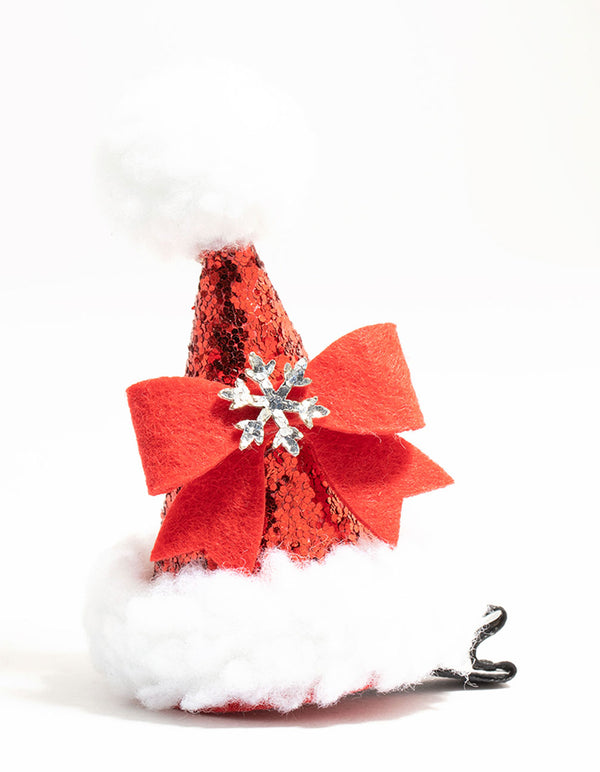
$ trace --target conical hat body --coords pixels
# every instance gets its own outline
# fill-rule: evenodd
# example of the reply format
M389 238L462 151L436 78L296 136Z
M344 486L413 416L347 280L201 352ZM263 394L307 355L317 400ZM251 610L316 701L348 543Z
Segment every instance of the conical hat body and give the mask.
M194 309L195 314L185 374L190 377L201 377L232 386L238 377L244 379L250 352L256 353L265 361L276 360L275 374L281 377L285 362L293 363L306 354L300 336L290 321L253 245L228 247L203 253L203 267ZM301 457L294 457L281 448L271 448L265 452L266 512L263 547L278 547L306 559L323 557L334 544L344 541L355 541L360 534L362 527L329 486L307 450ZM192 552L156 563L157 572L174 571L193 560L203 559L202 553ZM163 519L178 492L174 491L166 495L162 514Z

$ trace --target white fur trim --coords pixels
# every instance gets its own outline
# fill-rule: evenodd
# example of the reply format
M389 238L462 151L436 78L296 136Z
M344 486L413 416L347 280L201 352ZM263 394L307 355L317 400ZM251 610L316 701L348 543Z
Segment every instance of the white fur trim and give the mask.
M268 704L281 711L290 711L308 700L324 706L369 684L383 693L420 682L439 666L465 673L469 670L468 651L485 609L475 608L433 576L424 553L404 542L395 550L375 540L337 547L321 562L299 563L277 549L265 554L262 571L252 576L222 570L210 571L190 565L176 575L165 574L151 581L150 541L131 539L107 552L96 571L88 597L86 624L95 663L124 695L135 697L148 708L161 709L177 706L189 711L200 711L238 701L250 705Z
M201 67L170 71L148 81L128 95L116 113L99 153L99 178L113 213L136 234L168 256L181 254L197 257L200 250L235 243L245 244L263 235L269 228L292 223L314 169L314 142L301 110L289 97L264 84L257 75L224 62L208 61Z

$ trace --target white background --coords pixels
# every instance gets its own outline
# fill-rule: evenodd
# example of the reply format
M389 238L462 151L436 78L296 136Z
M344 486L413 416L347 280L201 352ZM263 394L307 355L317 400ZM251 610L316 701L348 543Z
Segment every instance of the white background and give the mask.
M243 769L592 769L597 763L596 734L599 384L600 4L591 0L440 0L384 2L67 2L7 4L2 29L2 228L1 237L2 423L0 462L3 478L0 725L3 763L10 769L200 768ZM454 555L456 573L465 572L511 614L507 627L480 654L518 663L519 676L505 689L468 691L437 684L406 694L351 699L330 710L229 717L153 714L115 698L89 664L80 619L86 574L99 550L131 532L156 528L160 502L147 497L124 397L125 386L143 378L182 372L199 266L181 261L163 262L115 232L97 204L93 167L99 128L125 88L142 75L212 55L249 68L296 100L315 136L319 160L312 199L296 226L256 244L289 312L313 354L349 329L377 321L396 322L428 425L414 441L456 477L453 489L412 500L404 508L402 538L428 533L434 572L437 552Z

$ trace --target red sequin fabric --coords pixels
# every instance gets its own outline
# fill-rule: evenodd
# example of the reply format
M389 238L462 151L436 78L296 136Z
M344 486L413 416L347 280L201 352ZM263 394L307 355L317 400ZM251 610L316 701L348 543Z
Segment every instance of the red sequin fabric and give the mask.
M249 352L255 352L266 361L276 359L276 372L282 372L285 362L293 363L306 354L300 336L293 327L254 247L247 245L206 252L202 256L202 271L194 309L195 315L185 375L191 377L201 377L232 386L238 377L244 380ZM263 547L279 547L302 559L321 559L334 544L344 541L357 541L363 528L329 486L305 446L300 456L294 457L280 448L265 451L266 513ZM189 562L203 559L202 553L193 552L155 563L156 572L177 571ZM166 495L162 514L164 518L178 491Z

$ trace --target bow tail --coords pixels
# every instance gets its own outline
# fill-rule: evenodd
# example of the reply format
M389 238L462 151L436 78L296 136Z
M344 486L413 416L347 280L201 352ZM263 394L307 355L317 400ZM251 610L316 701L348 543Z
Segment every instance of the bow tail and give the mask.
M176 556L199 551L220 568L241 570L252 572L256 564L263 535L265 516L265 493L264 454L261 448L252 447L243 452L233 453L206 474L183 486L169 510L163 522L151 555L153 561L165 560Z
M378 538L392 545L397 545L402 499L442 487L453 483L452 478L439 466L406 440L397 436L349 435L321 428L311 433L310 444L329 484L344 503L363 524Z

